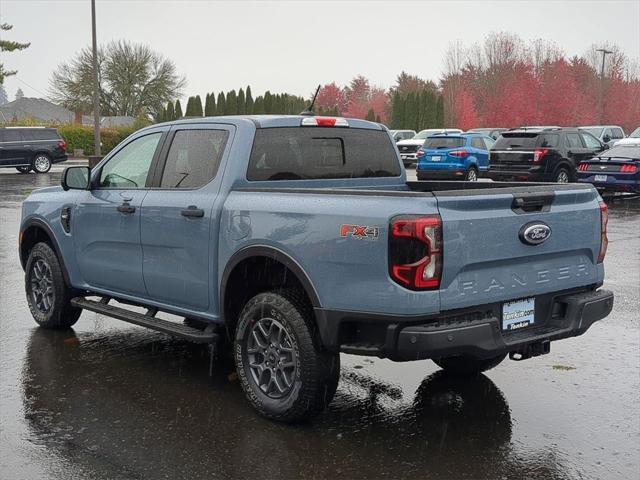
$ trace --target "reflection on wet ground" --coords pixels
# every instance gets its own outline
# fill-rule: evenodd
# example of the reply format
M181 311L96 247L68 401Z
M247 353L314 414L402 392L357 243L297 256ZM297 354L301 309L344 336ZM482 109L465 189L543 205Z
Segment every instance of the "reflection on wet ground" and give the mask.
M16 254L19 202L35 176L0 176L0 183L0 293L0 417L1 421L0 478L75 478L333 478L636 478L640 472L640 365L638 317L640 274L640 207L637 202L611 202L610 247L607 263L607 286L617 293L615 312L582 337L553 344L552 354L523 362L506 362L485 376L464 381L442 374L430 361L401 363L343 355L343 375L333 404L317 419L305 425L285 426L261 419L245 401L230 362L220 359L210 377L208 350L90 313L84 313L74 330L59 332L36 329L24 301L22 272Z

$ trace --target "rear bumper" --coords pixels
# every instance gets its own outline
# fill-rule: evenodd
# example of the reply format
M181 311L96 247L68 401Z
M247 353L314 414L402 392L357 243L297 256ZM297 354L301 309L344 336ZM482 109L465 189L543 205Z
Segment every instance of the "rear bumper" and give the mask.
M580 176L577 180L578 183L584 183L591 184L598 189L610 191L627 192L635 192L640 191L640 180L636 179L620 179L615 177L614 175L608 174L607 177L607 181L603 182L596 182L594 175L584 176L586 177Z
M328 350L355 354L375 356L400 361L405 361L463 355L484 358L512 352L520 353L529 351L541 343L581 335L595 322L606 317L612 311L614 294L606 290L585 289L581 291L563 292L536 297L536 309L535 326L512 332L503 332L501 328L501 303L486 305L422 318L368 314L361 312L340 312L316 309L316 316L323 343Z
M64 162L68 160L68 155L66 154L62 154L64 155L58 155L54 156L51 160L52 164Z
M506 170L498 170L498 171L489 169L487 176L494 181L520 181L543 182L549 182L553 181L553 174L539 171L521 170L520 171L516 170L512 171Z

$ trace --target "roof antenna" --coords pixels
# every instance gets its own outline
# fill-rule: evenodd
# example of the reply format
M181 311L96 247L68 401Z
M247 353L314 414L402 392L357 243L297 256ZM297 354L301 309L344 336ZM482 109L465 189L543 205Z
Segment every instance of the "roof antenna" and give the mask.
M318 86L312 100L310 105L302 112L301 111L300 115L305 116L315 116L315 113L313 112L313 108L318 94L321 87L321 85L318 85Z

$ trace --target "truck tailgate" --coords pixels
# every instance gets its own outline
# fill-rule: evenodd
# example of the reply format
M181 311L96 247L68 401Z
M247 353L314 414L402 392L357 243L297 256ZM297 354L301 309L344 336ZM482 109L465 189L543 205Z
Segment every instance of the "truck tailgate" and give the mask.
M435 193L443 225L444 257L440 295L441 309L445 310L523 298L602 282L603 268L597 261L600 245L600 220L599 197L595 189L564 186L539 186L469 191L444 191ZM542 243L533 245L520 238L526 225L542 223L551 228L551 235Z

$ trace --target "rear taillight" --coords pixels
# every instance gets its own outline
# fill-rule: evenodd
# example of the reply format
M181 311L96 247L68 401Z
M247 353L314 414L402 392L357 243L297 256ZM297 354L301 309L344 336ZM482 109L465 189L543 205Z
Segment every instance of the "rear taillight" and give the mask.
M406 288L414 290L431 290L439 288L442 269L442 244L442 223L439 215L419 217L397 217L391 220L389 238L389 267L390 275L395 282Z
M468 151L464 150L456 150L449 152L449 155L455 157L460 158L464 158L468 156L469 155Z
M544 148L542 149L535 149L534 152L534 156L533 163L541 163L542 159L546 156L549 150Z
M424 150L420 149L419 149L416 154L417 158L420 158L426 155L426 152Z
M600 216L601 236L600 234L601 241L599 253L598 258L598 263L602 263L604 260L607 251L608 245L607 229L608 219L608 207L604 202L600 202Z
M64 152L66 152L67 146L66 142L64 140L60 140L58 143L58 147Z
M588 164L584 163L582 163L578 166L578 170L581 171L588 171Z
M626 164L621 167L620 170L621 173L635 173L639 170L638 169L636 165L630 165Z

